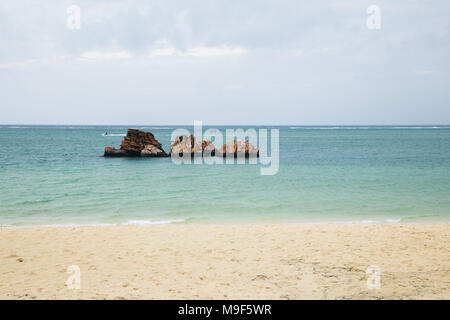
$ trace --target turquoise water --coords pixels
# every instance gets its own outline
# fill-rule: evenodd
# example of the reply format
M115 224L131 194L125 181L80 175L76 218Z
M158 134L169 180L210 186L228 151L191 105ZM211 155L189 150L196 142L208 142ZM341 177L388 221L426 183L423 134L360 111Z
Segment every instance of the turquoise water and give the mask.
M280 127L280 168L278 174L271 176L260 176L260 165L175 165L170 158L146 159L103 158L104 146L119 146L127 127L38 127L0 126L0 224L14 226L65 224L124 224L191 223L344 222L395 222L450 221L450 127ZM170 147L170 136L175 126L155 127L135 127L152 132L167 152ZM106 131L118 136L101 136Z

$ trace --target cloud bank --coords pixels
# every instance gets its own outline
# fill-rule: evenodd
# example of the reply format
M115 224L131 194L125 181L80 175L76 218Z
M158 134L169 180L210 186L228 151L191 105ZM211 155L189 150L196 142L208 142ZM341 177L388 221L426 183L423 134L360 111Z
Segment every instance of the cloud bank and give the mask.
M450 3L444 0L420 1L415 0L383 1L288 1L280 0L237 1L197 0L125 1L83 0L52 3L20 0L0 3L0 97L1 123L90 124L189 124L196 119L208 124L424 124L450 123L449 62L450 48L449 23ZM381 10L381 30L369 30L366 25L368 5L377 4ZM80 7L81 29L67 29L68 9L72 4Z

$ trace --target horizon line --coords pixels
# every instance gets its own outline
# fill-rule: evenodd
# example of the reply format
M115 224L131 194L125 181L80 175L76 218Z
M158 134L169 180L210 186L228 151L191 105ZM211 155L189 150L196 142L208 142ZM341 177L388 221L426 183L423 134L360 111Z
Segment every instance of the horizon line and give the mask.
M399 126L450 126L450 124L441 124L437 123L427 124L422 124L413 123L409 124L201 124L204 126L282 126L280 127L288 126L311 127L321 126L326 127L340 126L344 127L361 126L373 127L378 126L380 127ZM153 126L193 126L193 123L187 124L30 124L6 123L4 124L0 123L0 126L80 126L91 126L95 127L106 126L138 127Z

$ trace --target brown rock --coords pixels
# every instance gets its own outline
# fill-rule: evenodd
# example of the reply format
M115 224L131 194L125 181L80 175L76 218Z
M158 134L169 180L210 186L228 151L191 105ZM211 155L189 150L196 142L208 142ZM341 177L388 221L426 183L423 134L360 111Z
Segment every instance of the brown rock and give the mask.
M199 153L201 152L203 156L214 156L215 154L215 148L214 144L210 141L206 140L203 140L195 142L194 147L194 151L195 153Z
M248 157L252 156L255 157L259 157L259 149L250 144L248 140L243 141L239 140L237 141L230 141L226 143L218 149L218 155L222 155L224 158L228 154L233 154L235 158L236 157Z
M111 147L105 147L104 156L107 157L124 157L128 156L127 152L123 150L118 149Z
M176 137L171 146L170 154L177 154L181 156L184 154L191 154L192 157L195 153L200 154L207 156L215 154L215 148L211 141L203 140L195 142L195 137L191 134L189 135L184 135Z
M127 134L123 140L121 146L119 150L111 147L106 147L105 150L104 156L111 157L136 157L140 156L151 157L167 157L167 155L162 148L161 144L155 139L153 134L149 132L145 132L135 129L128 129Z
M141 152L141 156L144 157L165 157L168 155L161 149L160 149L154 145L146 145L142 151Z
M170 154L176 154L181 155L186 153L190 154L194 152L194 143L195 139L193 135L183 135L181 136L177 136L173 142L170 149Z

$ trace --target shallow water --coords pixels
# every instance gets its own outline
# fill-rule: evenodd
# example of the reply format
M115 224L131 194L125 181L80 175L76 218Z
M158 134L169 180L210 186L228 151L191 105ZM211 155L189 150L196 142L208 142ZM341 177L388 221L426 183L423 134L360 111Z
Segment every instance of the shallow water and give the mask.
M14 226L64 224L143 224L166 223L229 223L304 222L421 222L450 220L450 127L434 126L381 127L359 126L333 126L309 127L295 126L255 128L280 128L280 168L278 174L271 176L260 176L260 165L175 165L170 158L147 159L103 158L104 146L119 146L128 127L56 126L0 126L0 224ZM152 132L167 152L170 148L170 137L176 126L137 126L136 128ZM225 127L216 127L225 132ZM105 131L112 135L104 136Z

